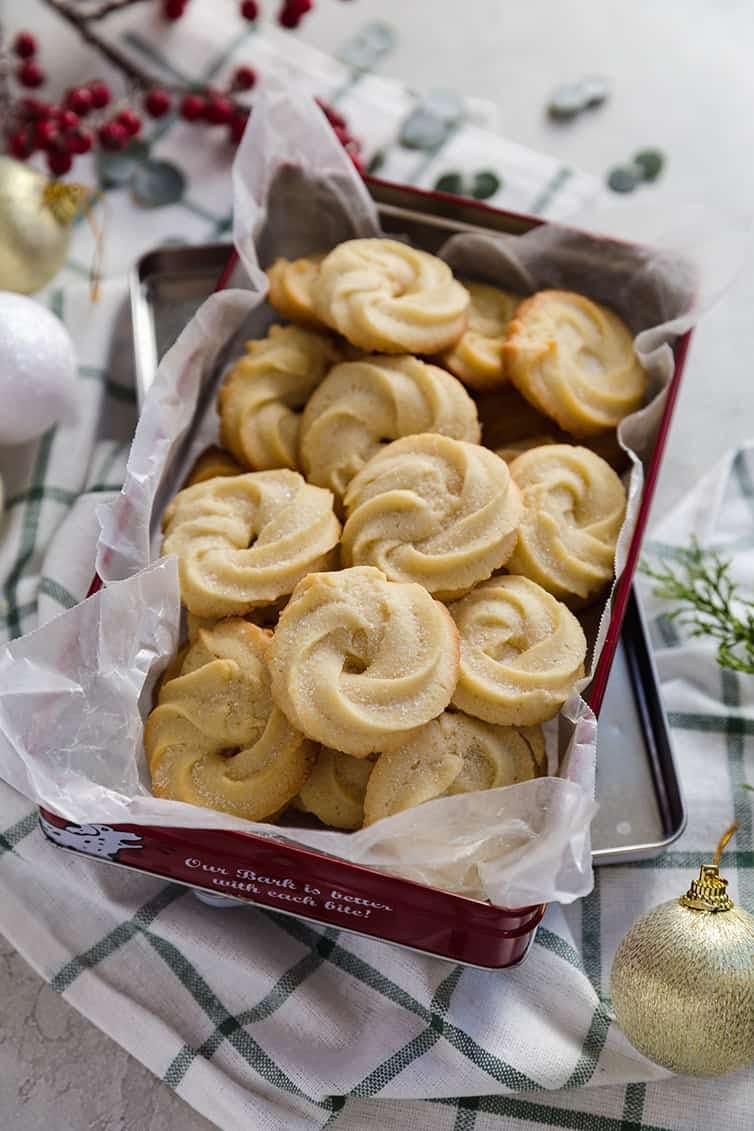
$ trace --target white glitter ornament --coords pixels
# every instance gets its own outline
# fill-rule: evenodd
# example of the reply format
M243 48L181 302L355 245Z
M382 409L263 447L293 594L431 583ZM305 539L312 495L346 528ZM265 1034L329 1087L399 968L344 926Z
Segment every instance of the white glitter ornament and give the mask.
M35 300L15 293L0 291L0 445L12 445L22 443L42 435L54 424L62 420L74 420L78 397L76 357L70 335L57 317Z

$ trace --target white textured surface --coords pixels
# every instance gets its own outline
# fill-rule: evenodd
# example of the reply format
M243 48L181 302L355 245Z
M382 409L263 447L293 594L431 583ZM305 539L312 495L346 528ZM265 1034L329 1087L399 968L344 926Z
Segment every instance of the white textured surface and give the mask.
M0 1124L4 1131L145 1131L208 1131L213 1126L187 1106L173 1091L157 1083L150 1072L74 1010L30 969L23 959L0 936L0 1000L3 1004L0 1032Z
M327 50L369 19L384 19L398 27L401 42L384 69L421 89L445 86L492 99L499 105L501 130L513 139L556 154L599 175L640 147L656 144L667 152L670 166L659 187L649 190L659 201L690 199L744 213L754 202L754 114L754 71L749 64L754 33L754 7L745 0L668 0L627 4L622 0L535 0L515 5L493 0L355 0L349 4L320 0L302 36ZM169 1131L197 1131L211 1127L123 1051L72 1010L4 944L0 943L0 1126L8 1131ZM654 511L659 515L728 447L754 431L754 394L749 369L753 342L754 265L748 265L728 299L706 319L696 334ZM542 108L553 85L595 71L612 77L615 92L608 106L566 127L547 123ZM11 26L33 19L24 0L8 8Z

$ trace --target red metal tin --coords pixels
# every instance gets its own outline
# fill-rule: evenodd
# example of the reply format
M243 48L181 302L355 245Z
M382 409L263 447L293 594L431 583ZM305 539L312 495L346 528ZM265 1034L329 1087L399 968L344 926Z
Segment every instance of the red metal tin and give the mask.
M44 834L63 847L207 891L334 926L463 963L497 969L518 963L525 955L546 907L502 908L414 882L291 844L245 833L121 824L77 826L44 809L41 813ZM597 713L601 705L620 632L690 340L690 331L677 342L675 367L653 457L647 469L641 507L623 575L615 590L610 626L590 690L590 702ZM367 178L371 193L383 203L487 229L521 233L546 222L539 219L496 209L480 202ZM218 282L217 290L227 287L238 258L233 252ZM102 586L99 577L94 577L89 596Z
M134 825L74 825L45 810L40 810L44 834L61 847L181 882L197 888L385 940L467 964L491 968L505 967L522 960L545 909L543 905L518 909L503 909L295 846L244 833Z

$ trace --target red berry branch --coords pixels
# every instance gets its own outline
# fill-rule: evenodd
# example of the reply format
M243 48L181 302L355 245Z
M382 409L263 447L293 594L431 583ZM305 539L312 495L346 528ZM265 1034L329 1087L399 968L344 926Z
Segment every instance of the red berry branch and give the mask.
M6 152L21 161L38 152L44 153L49 172L58 177L70 171L76 157L96 148L111 153L125 148L144 128L144 118L157 120L174 111L186 122L209 127L223 127L232 148L240 143L251 109L243 97L257 85L257 73L249 64L238 65L225 89L163 83L100 34L96 25L109 15L140 1L158 4L161 17L169 23L181 19L191 0L44 0L47 4L126 78L127 95L116 99L107 83L98 77L66 90L53 101L23 91L39 91L48 81L34 33L20 30L8 48L0 36L0 109ZM359 170L359 143L350 135L345 119L334 108L318 100L332 127ZM313 6L313 0L283 0L277 14L279 24L293 30ZM239 15L249 22L260 18L260 5L254 0L240 0Z

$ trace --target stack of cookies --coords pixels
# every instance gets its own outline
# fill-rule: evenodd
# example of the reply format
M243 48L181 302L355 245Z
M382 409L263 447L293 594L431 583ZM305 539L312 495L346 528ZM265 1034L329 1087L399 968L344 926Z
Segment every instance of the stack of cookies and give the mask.
M222 447L206 452L165 512L163 553L177 555L189 640L164 675L144 733L154 793L258 820L274 820L288 810L305 811L332 828L354 829L435 798L515 784L548 772L541 724L557 715L583 673L587 642L575 612L603 597L614 576L615 545L627 507L615 427L642 404L647 382L626 325L611 311L578 294L549 289L524 298L478 282L456 280L443 260L389 239L356 239L300 261L277 260L269 270L269 303L291 324L275 325L230 368L219 393Z

